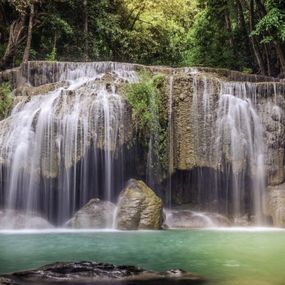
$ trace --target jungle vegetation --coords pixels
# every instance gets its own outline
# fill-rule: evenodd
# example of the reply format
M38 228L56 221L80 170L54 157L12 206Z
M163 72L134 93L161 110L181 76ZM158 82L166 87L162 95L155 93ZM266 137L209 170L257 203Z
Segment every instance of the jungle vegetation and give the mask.
M285 0L122 0L1 0L0 7L0 68L5 69L16 66L27 60L58 60L83 61L110 60L114 61L177 66L205 66L220 67L238 70L250 73L284 77L285 73Z

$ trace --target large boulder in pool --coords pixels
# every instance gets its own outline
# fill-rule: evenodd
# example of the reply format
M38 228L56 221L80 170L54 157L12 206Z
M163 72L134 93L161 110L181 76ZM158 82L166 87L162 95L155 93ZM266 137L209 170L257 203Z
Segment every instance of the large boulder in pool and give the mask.
M114 204L108 201L103 201L96 199L92 199L77 212L75 214L70 220L65 223L65 227L80 229L88 228L91 229L97 229L112 228L113 224L115 208L116 208Z
M228 226L231 224L228 218L224 216L217 213L197 212L189 210L165 210L166 218L165 225L170 228L196 228L219 227Z
M123 230L150 229L161 229L163 217L163 213L162 209L163 205L162 200L142 181L133 179L129 179L125 188L119 196L117 208L116 223L117 228Z
M42 217L39 216L32 213L15 210L0 210L0 229L44 229L53 228L53 226L46 220Z
M285 183L282 184L274 186L268 186L266 193L266 207L265 211L267 215L272 217L273 225L277 227L285 227Z
M41 267L35 270L32 270L7 274L0 276L0 284L10 285L31 284L37 285L50 284L74 284L81 285L86 284L93 285L111 284L140 285L158 285L162 284L167 285L188 285L201 284L205 282L205 279L199 276L196 276L191 273L179 269L171 270L164 272L158 272L147 270L133 266L125 265L117 265L87 261L83 261L81 262L59 262Z

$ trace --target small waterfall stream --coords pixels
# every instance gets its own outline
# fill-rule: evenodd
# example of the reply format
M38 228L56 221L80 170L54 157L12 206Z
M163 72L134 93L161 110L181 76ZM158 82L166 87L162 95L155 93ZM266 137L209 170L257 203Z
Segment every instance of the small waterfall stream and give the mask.
M263 126L255 108L256 100L256 92L253 85L248 85L244 83L224 83L221 88L218 111L217 124L217 130L216 153L220 156L220 160L224 159L231 162L232 182L233 204L233 210L234 216L239 216L245 212L244 200L246 195L245 191L251 191L250 195L253 202L253 213L258 224L262 224L262 213L263 205L262 200L264 195L265 185L264 149ZM250 182L249 189L246 189L245 180L247 174L250 178ZM226 177L230 174L225 173Z
M201 165L205 165L205 169L201 168L196 171L197 197L198 205L209 204L205 206L207 210L219 211L223 208L222 212L232 215L233 217L240 218L252 209L251 213L254 217L256 224L263 224L263 216L265 185L265 160L264 131L262 123L257 111L257 99L256 84L243 82L227 82L214 80L209 76L195 72L191 72L193 79L193 96L191 106L191 112L193 140L196 157L196 161ZM209 174L208 167L218 170L213 174Z

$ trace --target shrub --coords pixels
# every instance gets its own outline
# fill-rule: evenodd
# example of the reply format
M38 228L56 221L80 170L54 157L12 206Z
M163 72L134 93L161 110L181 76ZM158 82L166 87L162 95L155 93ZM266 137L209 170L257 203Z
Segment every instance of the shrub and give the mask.
M13 103L13 99L11 95L11 85L9 82L5 82L1 84L0 85L0 118L2 119L6 117L9 113L11 109Z

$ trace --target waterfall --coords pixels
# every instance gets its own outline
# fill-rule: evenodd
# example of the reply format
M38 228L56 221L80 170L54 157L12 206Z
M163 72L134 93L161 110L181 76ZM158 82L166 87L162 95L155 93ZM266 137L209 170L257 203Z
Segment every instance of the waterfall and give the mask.
M253 202L253 213L255 217L255 223L262 224L263 217L263 204L262 200L264 195L265 185L264 149L263 128L261 121L256 110L256 93L255 86L251 84L241 83L224 83L221 87L218 110L217 121L217 128L216 153L219 157L220 161L225 160L231 163L233 211L234 216L239 216L246 212L244 202L246 191L251 191L250 195ZM246 174L250 181L248 186L245 185ZM228 176L229 174L225 169L225 175Z
M194 148L195 160L200 166L196 173L197 203L201 209L205 208L209 210L225 212L236 218L251 214L258 225L263 223L263 201L265 189L265 161L264 131L261 120L257 111L257 95L255 83L235 82L224 82L200 73L192 72L193 82L193 90L191 110L192 123L191 128ZM209 169L217 169L213 175Z
M159 195L163 194L167 207L171 208L173 200L176 204L191 204L191 212L224 214L233 219L245 219L261 225L264 221L264 198L266 183L273 185L282 183L285 177L283 164L284 158L284 88L280 82L258 82L256 77L249 76L249 82L235 81L234 74L226 78L225 71L218 75L198 68L175 69L160 67L146 67L130 64L107 62L81 63L63 63L29 62L20 68L26 84L15 90L16 103L10 116L0 122L0 207L6 209L18 209L30 215L40 213L54 224L62 224L93 197L114 202L127 179L134 177L146 180L147 184ZM161 72L166 76L161 88L163 115L157 111L155 92L149 98L149 112L151 122L147 153L140 145L129 144L134 136L132 113L122 91L124 85L139 81L138 72L143 67L154 73ZM168 157L168 167L159 163ZM160 141L162 128L166 143ZM248 80L240 74L237 80Z
M136 75L131 65L104 63L57 63L53 66L58 70L54 74L49 73L49 68L43 64L42 71L38 76L31 76L31 69L27 71L30 82L36 86L43 83L54 82L62 82L59 87L52 91L28 98L24 97L14 108L10 117L1 122L0 145L0 151L4 204L4 208L19 209L29 212L41 212L51 220L61 223L67 219L81 206L91 198L101 196L108 201L115 198L114 183L121 182L120 189L123 184L122 170L123 164L122 144L128 139L126 123L128 119L124 111L125 102L117 92L117 84L127 81L131 82L135 80Z

